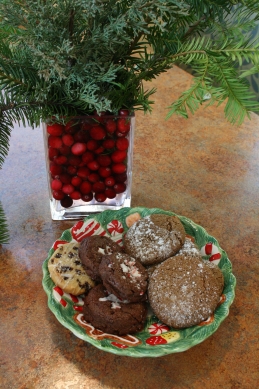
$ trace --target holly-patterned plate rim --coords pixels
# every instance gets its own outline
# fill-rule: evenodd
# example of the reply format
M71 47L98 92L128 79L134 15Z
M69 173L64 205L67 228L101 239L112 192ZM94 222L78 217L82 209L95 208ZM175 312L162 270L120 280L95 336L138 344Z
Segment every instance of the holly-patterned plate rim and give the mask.
M63 232L60 238L55 241L50 249L46 258L42 265L43 273L42 285L48 297L48 306L59 322L76 336L101 350L122 356L139 357L158 357L185 351L205 340L214 333L229 314L229 309L235 297L236 279L232 272L232 265L226 253L219 245L218 241L207 233L205 229L187 217L178 215L171 211L166 211L159 208L127 207L116 211L108 210L85 218L75 223L73 227ZM178 216L184 225L187 235L193 239L200 249L204 259L214 261L222 270L225 281L224 289L219 304L211 318L198 325L186 329L178 330L163 325L151 312L146 322L144 330L137 334L126 337L117 337L109 334L105 334L95 329L88 323L84 322L81 310L83 300L67 294L55 286L49 275L48 266L48 260L59 245L67 243L80 241L88 234L99 234L108 236L121 245L123 236L132 222L139 218L155 213Z

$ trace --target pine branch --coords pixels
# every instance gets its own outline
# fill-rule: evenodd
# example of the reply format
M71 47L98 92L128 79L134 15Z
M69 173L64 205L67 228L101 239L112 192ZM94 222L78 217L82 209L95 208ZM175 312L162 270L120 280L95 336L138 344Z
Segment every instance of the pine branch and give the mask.
M3 244L8 244L10 239L8 229L6 218L3 210L1 202L0 203L0 246Z

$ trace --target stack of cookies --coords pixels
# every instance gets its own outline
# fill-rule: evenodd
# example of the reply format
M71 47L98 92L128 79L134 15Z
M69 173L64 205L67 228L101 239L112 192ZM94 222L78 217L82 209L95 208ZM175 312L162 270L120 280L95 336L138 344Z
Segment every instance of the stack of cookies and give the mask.
M143 329L147 314L147 306L148 302L160 321L175 328L183 328L195 325L208 318L214 311L217 305L224 286L223 276L219 268L207 261L203 261L200 252L194 243L186 236L184 228L178 217L160 214L153 214L139 220L131 226L125 235L123 248L107 237L101 236L93 236L85 238L80 244L71 243L58 248L49 261L49 272L54 282L66 292L74 294L85 294L83 311L85 320L91 323L94 327L107 333L122 335L135 333Z

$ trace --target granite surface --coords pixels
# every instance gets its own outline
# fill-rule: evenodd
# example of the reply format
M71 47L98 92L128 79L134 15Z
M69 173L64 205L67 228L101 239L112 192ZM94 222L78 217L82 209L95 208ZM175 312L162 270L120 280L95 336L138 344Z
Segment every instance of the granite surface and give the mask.
M184 352L157 358L138 358L122 357L101 351L76 337L59 323L47 306L47 297L42 287L42 264L50 247L66 228L70 228L74 222L52 221L49 207L42 135L40 129L14 127L9 154L0 173L0 199L7 218L11 239L9 244L0 247L1 317L0 324L1 356L0 388L7 389L157 389L255 389L259 387L259 292L258 271L259 241L259 117L254 114L241 127L233 126L224 119L224 107L200 108L199 112L187 120L176 116L165 121L166 107L192 82L192 77L180 69L175 68L153 82L153 86L157 88L153 112L150 116L137 113L134 155L134 165L132 206L159 207L188 217L202 226L217 239L230 258L237 281L236 296L229 315L216 332L204 342Z

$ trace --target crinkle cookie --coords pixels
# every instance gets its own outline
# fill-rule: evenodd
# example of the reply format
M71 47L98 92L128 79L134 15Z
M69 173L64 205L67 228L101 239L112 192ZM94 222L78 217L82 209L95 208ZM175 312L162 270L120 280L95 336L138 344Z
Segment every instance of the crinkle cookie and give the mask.
M104 255L110 255L118 252L122 252L122 248L110 238L103 236L94 235L89 237L84 238L81 243L79 249L79 256L81 260L84 267L93 280L101 282L101 278L99 272L99 266L102 259Z
M144 265L151 265L162 262L164 260L176 254L183 246L185 239L185 231L183 226L178 217L161 214L152 214L152 215L142 218L130 227L124 238L124 249L127 254L137 259Z
M148 295L150 304L157 317L164 323L175 328L186 328L198 324L202 321L207 319L214 311L219 301L224 286L219 287L217 278L212 270L202 261L192 257L183 256L179 255L168 259L159 265L150 277L148 289Z
M179 255L190 256L194 257L198 259L202 259L202 255L201 255L200 251L197 246L190 238L186 237L185 240L184 244L181 249L180 249L176 255L176 256ZM155 265L148 266L146 267L148 274L149 278L150 277L159 264L155 264Z
M64 292L73 294L74 295L79 295L88 292L89 289L95 285L94 281L92 280L83 267L78 254L79 243L69 243L58 247L50 258L48 262L48 267L51 278L55 284L61 288Z
M99 267L99 272L105 287L110 294L113 294L121 300L126 300L130 302L146 301L147 281L148 276L146 270L140 262L126 254L122 253L115 253L109 256L104 256Z
M125 303L120 301L113 295L109 295L102 284L99 284L92 289L85 298L83 309L84 318L97 329L110 334L121 335L133 334L142 330L144 326L147 314L147 304L142 302L134 303Z

